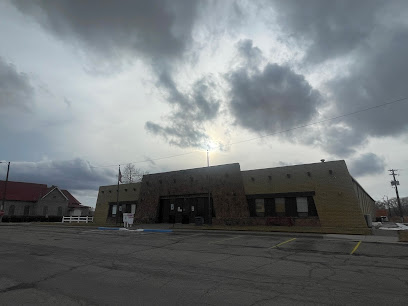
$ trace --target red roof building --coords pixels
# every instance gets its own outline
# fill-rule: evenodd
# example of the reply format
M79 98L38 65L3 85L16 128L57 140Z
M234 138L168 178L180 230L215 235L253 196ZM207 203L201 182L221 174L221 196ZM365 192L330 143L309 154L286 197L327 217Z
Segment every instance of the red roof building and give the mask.
M89 207L81 205L81 204L69 191L60 189L56 186L49 187L44 184L8 181L5 196L4 217L8 218L21 217L26 217L26 219L39 218L60 217L68 215L84 215L89 213ZM2 201L5 188L5 181L0 181L0 198Z

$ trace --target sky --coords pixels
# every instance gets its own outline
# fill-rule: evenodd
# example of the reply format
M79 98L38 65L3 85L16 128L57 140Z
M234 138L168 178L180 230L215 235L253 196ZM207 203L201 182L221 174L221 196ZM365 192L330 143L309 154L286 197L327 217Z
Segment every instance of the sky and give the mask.
M118 166L133 163L136 168L153 173L207 166L206 149L210 152L210 165L239 163L244 170L344 159L351 173L375 200L395 196L395 190L391 188L389 169L399 169L400 196L408 196L408 1L332 1L318 0L296 1L227 1L158 0L140 1L0 0L0 161L11 161L9 180L56 185L71 192L84 205L95 206L99 186L116 184ZM5 180L7 165L0 165L0 178Z

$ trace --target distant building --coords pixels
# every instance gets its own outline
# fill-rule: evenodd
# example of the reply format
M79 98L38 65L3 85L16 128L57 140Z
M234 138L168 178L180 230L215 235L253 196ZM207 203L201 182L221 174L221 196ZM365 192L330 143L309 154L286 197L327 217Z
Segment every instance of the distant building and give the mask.
M196 217L203 217L205 224L210 222L210 208L212 224L225 225L289 225L360 230L361 233L367 233L368 229L366 219L375 220L375 210L374 201L355 179L350 176L345 161L325 162L245 171L241 171L239 163L145 175L140 183L120 185L118 207L117 202L117 185L100 187L95 212L95 222L116 224L121 218L122 212L135 212L135 222L194 223Z
M7 185L5 201L3 222L12 221L60 221L62 216L87 216L89 212L89 207L82 205L69 191L60 189L56 186L47 187L47 185L42 184L8 181ZM0 201L2 201L3 194L5 186L5 181L0 181Z

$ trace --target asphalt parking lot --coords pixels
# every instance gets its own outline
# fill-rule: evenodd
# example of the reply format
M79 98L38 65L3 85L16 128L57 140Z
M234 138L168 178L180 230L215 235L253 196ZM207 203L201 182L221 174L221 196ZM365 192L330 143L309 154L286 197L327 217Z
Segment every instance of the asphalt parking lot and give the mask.
M362 242L308 235L275 234L271 235L254 235L217 233L187 232L159 233L107 231L87 228L63 228L25 225L27 226L0 226L0 305L43 304L74 305L247 305L300 305L331 304L339 305L354 304L387 304L406 303L408 298L408 245Z

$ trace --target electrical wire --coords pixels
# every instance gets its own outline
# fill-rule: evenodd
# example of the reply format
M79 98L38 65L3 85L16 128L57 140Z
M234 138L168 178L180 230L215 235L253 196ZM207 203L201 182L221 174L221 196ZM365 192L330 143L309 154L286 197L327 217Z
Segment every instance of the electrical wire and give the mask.
M404 102L408 102L408 97L404 97L399 99L362 109L352 112L325 119L302 125L297 126L287 129L263 135L257 137L239 141L226 144L230 146L243 143L252 141L295 130L308 127L346 117L360 113L383 107L389 105L404 101ZM198 152L203 152L203 150L195 150L189 152L167 156L147 159L133 162L122 163L125 164L136 164L148 162L152 162L160 160L173 158L187 155ZM89 166L89 168L103 168L116 167L120 164L109 164L111 165L95 166ZM39 167L32 165L37 169L58 169L61 167ZM84 168L82 167L70 167L73 168ZM70 161L74 161L77 159L69 160ZM11 162L14 163L19 163L17 162Z

